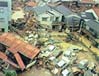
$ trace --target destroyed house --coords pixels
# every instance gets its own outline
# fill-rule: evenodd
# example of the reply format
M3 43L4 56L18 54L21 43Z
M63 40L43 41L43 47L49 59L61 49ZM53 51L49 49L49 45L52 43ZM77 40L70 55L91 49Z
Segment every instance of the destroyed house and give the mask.
M4 45L6 48L5 52L4 50L0 50L0 59L1 59L6 62L13 66L13 67L23 70L28 68L32 66L34 62L32 61L34 61L34 57L35 57L39 54L40 50L38 48L34 47L33 46L28 44L29 43L25 43L25 42L20 40L14 36L15 35L8 33L6 33L0 36L0 44Z

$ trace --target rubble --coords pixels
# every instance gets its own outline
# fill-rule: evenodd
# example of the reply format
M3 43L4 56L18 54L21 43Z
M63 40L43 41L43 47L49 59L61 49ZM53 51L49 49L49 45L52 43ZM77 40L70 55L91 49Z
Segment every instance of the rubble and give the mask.
M99 49L93 46L92 43L95 41L99 41L89 33L87 26L79 21L83 19L78 14L79 12L89 8L85 8L86 6L82 8L76 5L77 3L74 2L66 3L67 5L64 6L65 2L63 3L59 1L59 5L56 1L56 4L52 3L53 5L47 3L42 0L41 0L41 4L43 3L44 5L40 5L40 2L36 3L36 0L31 1L29 0L22 1L16 0L12 2L17 4L13 4L14 8L13 9L12 19L11 23L9 27L9 32L4 34L0 35L0 69L5 68L3 69L8 69L12 68L16 70L19 69L22 71L29 69L30 69L31 71L35 68L34 67L38 70L42 68L46 69L47 70L54 76L91 76L95 75L97 76L99 69L98 64L99 60L98 58L99 54L98 51ZM84 31L84 29L88 31L88 32ZM33 67L33 69L31 70L31 67ZM90 37L92 37L91 39L90 41ZM97 24L98 26L98 21Z

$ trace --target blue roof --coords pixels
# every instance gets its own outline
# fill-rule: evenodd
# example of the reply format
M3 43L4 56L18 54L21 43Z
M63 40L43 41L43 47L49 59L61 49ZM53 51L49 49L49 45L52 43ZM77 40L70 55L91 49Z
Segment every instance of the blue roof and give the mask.
M63 5L60 5L56 6L53 8L65 16L67 16L72 14L74 13Z

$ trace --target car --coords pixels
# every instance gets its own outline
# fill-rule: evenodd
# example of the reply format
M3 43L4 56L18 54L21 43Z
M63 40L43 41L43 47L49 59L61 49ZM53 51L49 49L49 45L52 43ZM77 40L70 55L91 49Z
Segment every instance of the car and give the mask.
M63 60L60 60L57 64L58 67L61 68L67 63Z
M61 72L62 76L68 76L70 72L68 69L65 69Z

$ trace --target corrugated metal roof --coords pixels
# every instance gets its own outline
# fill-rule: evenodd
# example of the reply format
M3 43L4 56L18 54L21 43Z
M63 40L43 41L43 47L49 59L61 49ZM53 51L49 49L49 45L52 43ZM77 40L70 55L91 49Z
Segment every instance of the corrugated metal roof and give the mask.
M7 59L7 57L4 53L0 52L0 58L3 59Z
M25 66L19 54L18 53L14 54L14 55L22 71L23 70L25 69Z
M17 65L9 60L8 60L6 55L4 53L0 52L0 59L1 59L6 62L12 65L17 68L19 68L18 65Z
M8 46L9 48L7 49L13 53L19 52L24 55L31 59L32 59L41 51L39 49L33 46L28 44L29 43L25 43L25 42L20 40L14 36L15 35L10 33L6 33L0 36L0 42Z

